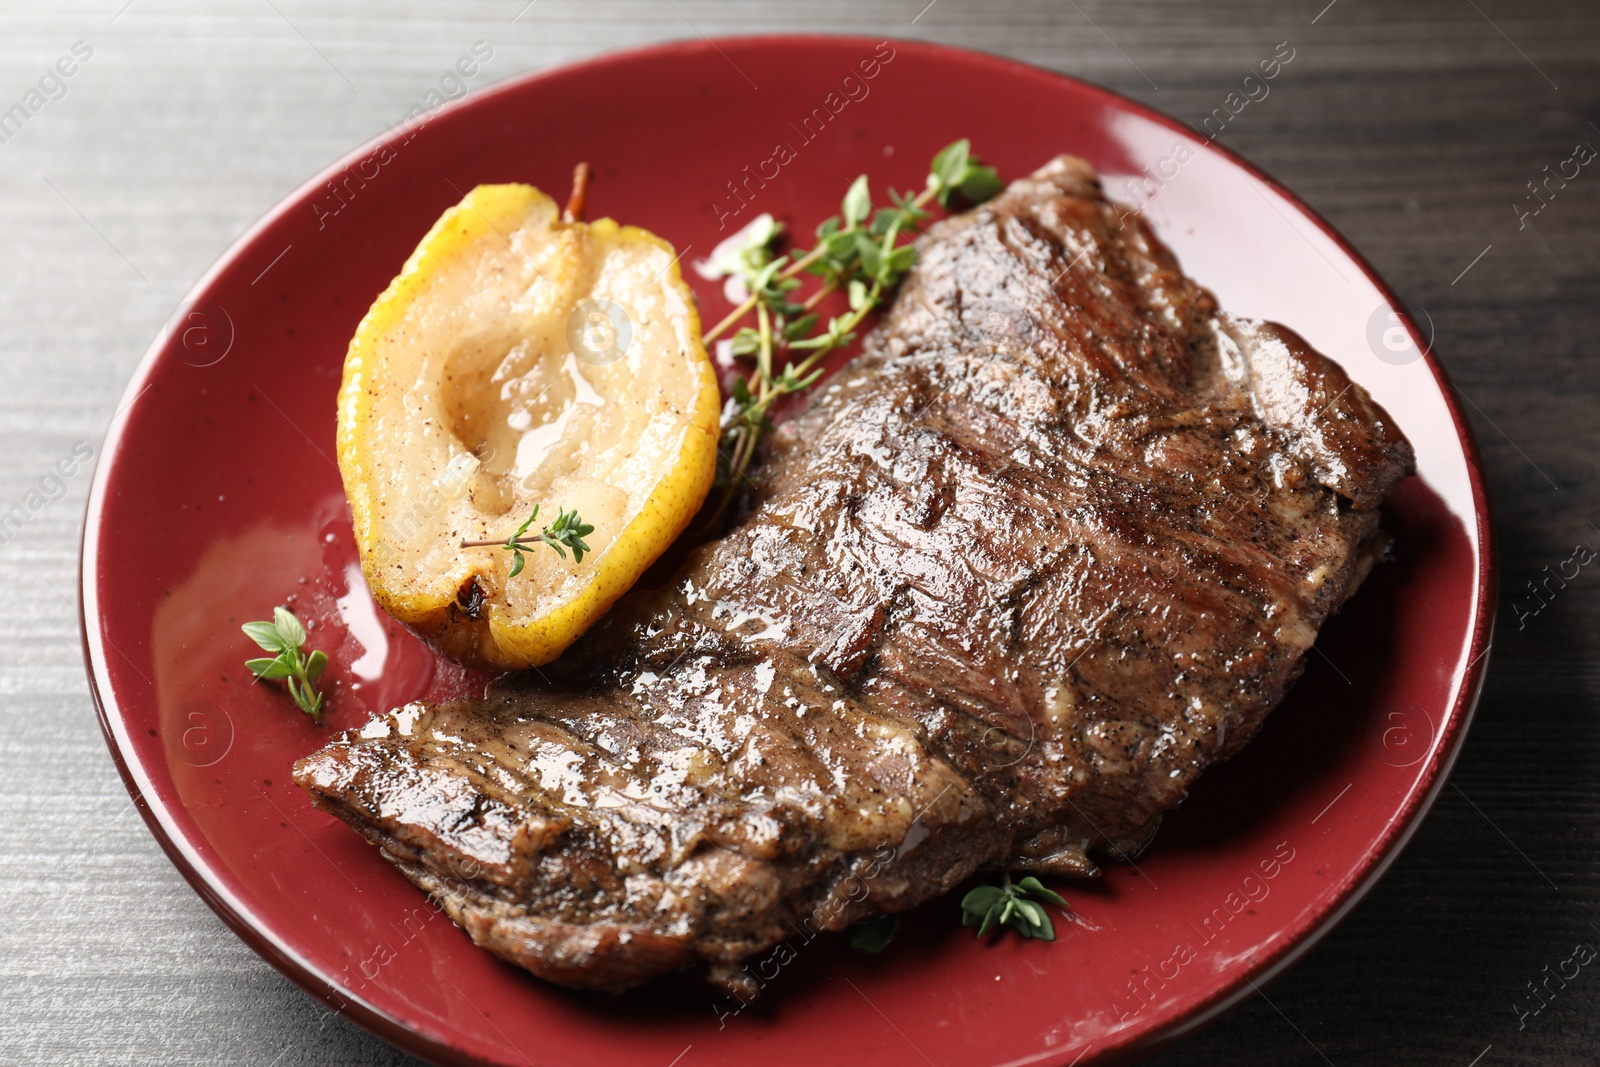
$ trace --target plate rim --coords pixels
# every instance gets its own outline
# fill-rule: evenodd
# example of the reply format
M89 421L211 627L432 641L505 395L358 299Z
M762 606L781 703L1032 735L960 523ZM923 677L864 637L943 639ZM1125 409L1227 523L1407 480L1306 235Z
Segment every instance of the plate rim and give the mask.
M1426 789L1412 790L1376 843L1336 889L1337 904L1280 933L1288 939L1186 1012L1130 1041L1103 1049L1101 1063L1134 1058L1181 1040L1235 1007L1259 986L1275 980L1312 950L1359 906L1411 841L1446 785L1473 721L1487 675L1497 613L1498 569L1490 500L1478 445L1445 369L1402 301L1361 252L1316 210L1263 169L1217 141L1198 141L1201 151L1216 153L1284 198L1347 256L1401 319L1434 379L1460 445L1473 505L1477 558L1468 661L1427 771ZM98 611L100 521L110 468L120 454L127 413L142 394L170 339L164 325L136 365L102 440L90 486L79 543L77 608L86 675L102 734L131 801L166 856L206 905L255 952L304 991L381 1039L430 1062L465 1067L492 1065L423 1026L405 1022L348 990L337 987L269 929L188 844L162 808L145 800L149 779L142 765L124 755L129 741L120 704L106 672L106 636L88 622ZM625 67L645 58L717 50L723 45L870 46L886 41L896 48L1069 84L1115 109L1131 112L1193 140L1195 132L1167 114L1093 82L1008 56L924 40L860 34L772 33L677 38L603 53L516 74L452 101L429 115L394 126L348 151L285 194L217 257L175 307L193 303L272 226L344 168L442 118L541 82L590 68ZM1076 1049L1049 1049L1003 1066L1042 1064Z

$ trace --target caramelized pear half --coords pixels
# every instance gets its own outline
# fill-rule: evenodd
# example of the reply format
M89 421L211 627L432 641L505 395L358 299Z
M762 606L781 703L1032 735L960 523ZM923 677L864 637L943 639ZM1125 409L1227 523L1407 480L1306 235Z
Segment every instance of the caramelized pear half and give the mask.
M376 601L448 657L474 667L513 669L546 664L574 642L663 552L695 514L714 480L720 399L696 310L670 245L647 231L604 219L590 223L565 221L553 200L529 185L480 185L441 217L361 323L348 349L338 407L338 456L364 572ZM594 528L581 562L533 539L514 578L512 553L493 547L462 548L462 541L509 538L537 506L527 540L569 508Z

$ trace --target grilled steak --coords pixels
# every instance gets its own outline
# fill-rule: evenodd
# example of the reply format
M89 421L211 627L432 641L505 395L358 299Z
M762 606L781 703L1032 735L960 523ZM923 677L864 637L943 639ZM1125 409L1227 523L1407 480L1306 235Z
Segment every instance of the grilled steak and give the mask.
M775 436L748 514L727 537L698 549L669 586L631 594L545 677L512 679L481 700L409 705L343 735L296 767L315 804L349 822L488 950L558 984L613 991L703 960L713 980L740 990L739 961L790 936L907 909L990 867L1066 876L1094 875L1097 861L1137 854L1203 769L1239 750L1285 693L1324 620L1349 596L1384 549L1376 507L1412 466L1410 447L1388 416L1345 373L1284 327L1228 319L1137 218L1107 202L1089 165L1063 156L982 207L934 226L896 304L856 358Z

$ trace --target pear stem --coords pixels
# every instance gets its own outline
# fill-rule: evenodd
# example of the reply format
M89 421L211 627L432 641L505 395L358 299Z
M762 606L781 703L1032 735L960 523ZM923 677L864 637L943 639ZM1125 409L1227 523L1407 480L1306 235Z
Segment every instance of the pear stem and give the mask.
M585 213L587 193L592 174L590 166L585 162L579 162L574 169L572 186L568 201L562 213L563 221L569 223L582 222Z

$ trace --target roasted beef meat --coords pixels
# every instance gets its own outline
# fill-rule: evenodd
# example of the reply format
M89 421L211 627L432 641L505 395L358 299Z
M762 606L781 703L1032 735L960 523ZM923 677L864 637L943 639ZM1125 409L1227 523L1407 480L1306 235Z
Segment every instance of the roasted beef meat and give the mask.
M855 358L776 434L743 518L726 537L698 548L668 586L634 592L553 668L504 682L481 700L404 707L340 736L296 768L314 803L358 829L485 948L553 983L614 991L696 963L736 988L740 961L794 934L912 908L985 868L1079 877L1140 851L1203 770L1244 746L1295 678L1319 630L1385 549L1377 505L1412 466L1410 447L1389 416L1338 367L1285 327L1228 318L1136 216L1107 201L1090 166L1062 156L981 207L932 226L901 296Z

